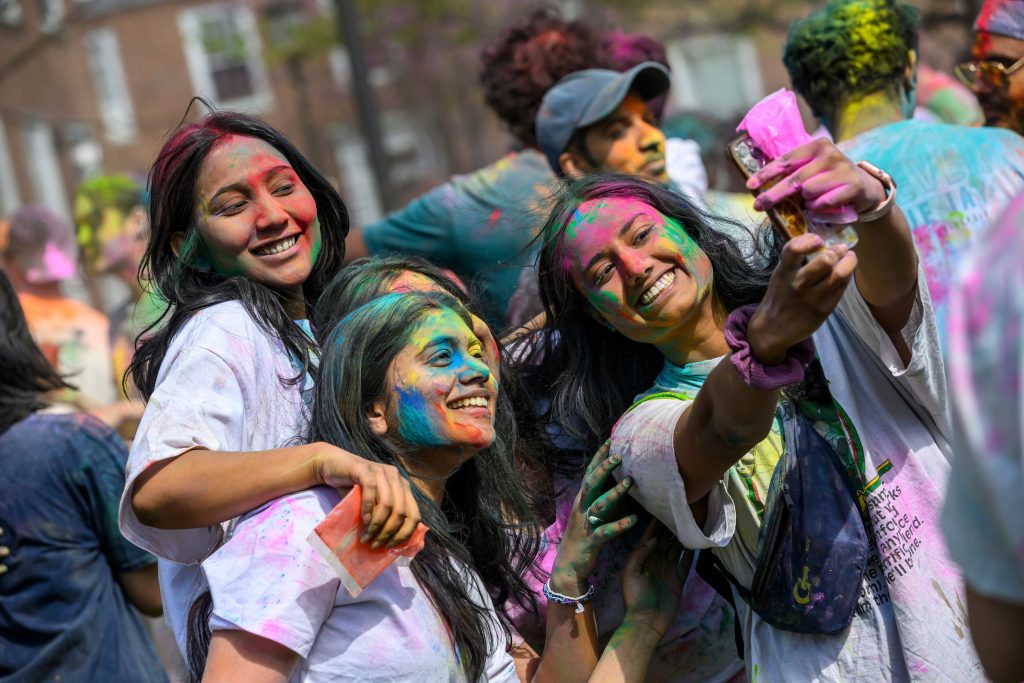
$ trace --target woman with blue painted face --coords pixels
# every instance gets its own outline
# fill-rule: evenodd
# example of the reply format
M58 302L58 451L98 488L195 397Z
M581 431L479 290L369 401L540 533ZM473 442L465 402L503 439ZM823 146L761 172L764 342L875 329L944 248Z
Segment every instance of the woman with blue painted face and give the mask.
M634 556L623 583L630 607L622 627L600 663L589 595L581 592L575 576L586 576L601 545L637 524L635 515L595 527L585 519L593 504L610 513L629 485L621 483L602 495L600 486L618 463L601 451L595 459L548 586L552 597L545 657L539 658L522 642L494 606L530 598L523 579L536 552L538 536L526 488L513 466L514 426L499 400L500 388L469 315L457 301L438 293L387 294L365 304L339 321L324 340L311 418L313 440L334 444L379 463L396 466L411 483L428 531L424 549L407 566L391 565L355 599L341 585L336 573L305 539L341 498L335 489L319 488L281 498L245 516L233 529L227 542L202 564L213 594L212 635L203 681L353 681L386 680L487 681L549 680L642 681L650 653L674 614L681 585L670 538L657 553L653 526Z

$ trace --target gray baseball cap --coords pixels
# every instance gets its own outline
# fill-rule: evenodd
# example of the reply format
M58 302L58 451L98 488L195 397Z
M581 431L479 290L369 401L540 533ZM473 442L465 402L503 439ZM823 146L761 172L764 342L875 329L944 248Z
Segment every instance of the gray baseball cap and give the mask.
M632 90L645 100L650 100L666 92L670 86L670 72L662 65L656 62L644 62L623 73L606 69L588 69L572 73L563 78L545 94L536 118L535 128L538 144L555 173L560 173L559 157L576 131L599 121L611 114Z

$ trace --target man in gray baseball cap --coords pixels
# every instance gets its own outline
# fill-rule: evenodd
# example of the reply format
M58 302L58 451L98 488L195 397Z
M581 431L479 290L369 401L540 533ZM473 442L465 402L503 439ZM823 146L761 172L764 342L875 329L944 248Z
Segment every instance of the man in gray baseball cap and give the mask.
M646 102L668 91L670 84L669 71L657 62L644 62L625 72L602 69L587 69L567 75L546 93L536 119L536 138L541 149L554 171L562 176L575 177L591 171L611 171L644 177L659 182L668 183L665 159L665 137Z

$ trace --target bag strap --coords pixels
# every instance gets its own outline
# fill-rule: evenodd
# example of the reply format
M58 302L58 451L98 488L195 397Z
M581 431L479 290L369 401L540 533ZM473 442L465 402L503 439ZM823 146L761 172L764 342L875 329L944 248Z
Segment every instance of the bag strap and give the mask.
M665 399L674 399L688 401L694 401L695 397L683 392L673 391L661 391L643 397L636 401L623 414L627 414L642 404L652 400Z
M749 605L750 592L738 584L719 559L708 549L703 549L698 552L696 563L697 574L721 596L727 601L734 613L734 642L739 658L744 659L745 649L739 613L736 607L733 586L742 599Z

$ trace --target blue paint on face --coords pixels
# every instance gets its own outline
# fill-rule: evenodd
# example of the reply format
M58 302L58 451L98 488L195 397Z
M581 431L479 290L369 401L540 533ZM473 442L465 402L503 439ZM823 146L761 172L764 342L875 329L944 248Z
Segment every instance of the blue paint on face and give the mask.
M396 387L396 395L397 399L396 414L399 435L404 442L412 446L425 447L441 446L446 444L439 432L437 419L431 420L427 403L423 394L418 392L413 388Z
M411 333L408 346L395 358L393 369L396 380L393 396L394 426L400 438L407 444L414 447L468 446L474 448L486 448L493 440L493 402L497 392L497 384L488 367L481 343L462 319L452 310L443 309L430 315ZM487 406L455 405L450 403L468 398L471 394L474 399L487 398Z

